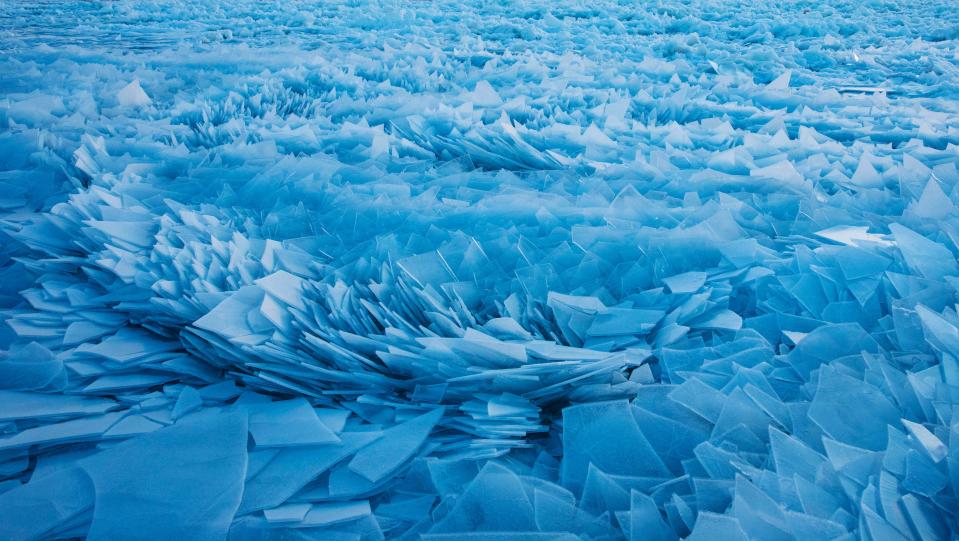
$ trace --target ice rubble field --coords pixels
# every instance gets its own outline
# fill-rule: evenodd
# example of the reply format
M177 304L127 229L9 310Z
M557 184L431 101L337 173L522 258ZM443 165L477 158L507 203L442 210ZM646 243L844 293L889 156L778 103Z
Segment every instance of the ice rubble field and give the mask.
M959 277L959 15L951 1L693 2L516 4L317 2L9 2L0 3L0 374L0 539L365 540L853 540L947 539L959 533L959 317L956 306Z

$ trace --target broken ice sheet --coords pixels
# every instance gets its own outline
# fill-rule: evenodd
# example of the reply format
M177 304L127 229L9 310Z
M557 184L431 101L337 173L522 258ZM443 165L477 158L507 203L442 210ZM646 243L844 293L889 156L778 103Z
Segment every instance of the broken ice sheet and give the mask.
M629 403L624 400L569 407L563 411L564 441L565 456L563 460L562 479L567 486L579 488L585 482L588 466L594 465L606 473L622 475L639 475L665 478L669 476L668 470L653 449L635 421ZM606 436L613 432L619 434L615 439Z
M250 404L245 406L249 416L249 430L256 448L284 447L302 445L313 445L339 442L340 440L326 424L320 420L313 408L306 399L299 398L291 400Z
M455 532L462 533L480 531L536 531L532 505L518 477L506 468L490 461L466 488L462 495L456 499L454 506L443 520L439 522L431 529L431 533L446 533Z
M597 315L586 331L587 336L614 336L645 333L652 329L665 315L664 311L654 310L611 308Z
M150 98L140 85L140 81L136 79L121 89L117 94L117 100L121 106L128 107L141 107L151 104Z
M810 407L809 416L827 434L837 440L850 445L875 450L882 449L886 442L885 427L897 423L897 410L892 402L877 389L869 384L857 380L828 367L824 367L819 369L819 383L816 395ZM842 411L843 415L837 415L836 411Z
M66 384L62 361L54 357L50 351L36 343L31 343L18 350L7 355L5 359L0 359L0 388L14 390L29 390L61 387Z
M293 522L301 522L310 510L312 506L308 503L296 503L285 505L271 509L264 510L264 515L268 522L274 523Z
M691 293L695 292L704 285L707 277L706 273L702 272L693 271L677 275L662 279L672 293Z
M247 482L242 501L237 514L246 514L257 510L278 506L289 499L300 490L334 465L380 437L380 432L360 432L356 433L344 433L340 443L314 446L296 447L283 449Z
M890 227L898 247L910 269L916 274L932 279L942 279L947 276L956 276L959 272L959 266L954 255L943 245L931 240L900 224L891 224Z
M50 535L82 513L91 509L94 503L94 487L86 473L79 468L73 467L44 477L24 485L18 486L0 494L0 529L7 539L39 539Z
M816 235L842 244L853 245L860 243L874 243L883 246L890 246L894 243L887 239L885 235L877 234L868 232L869 226L853 226L836 226L816 232Z
M441 407L395 426L383 432L382 438L359 451L348 464L350 470L372 482L377 482L408 460L424 443L434 427L442 417L444 411Z
M524 18L495 3L463 4L454 16L431 4L408 10L356 1L327 10L306 2L292 11L219 3L206 10L113 3L107 12L88 2L62 13L11 3L0 23L0 71L0 418L0 489L9 537L77 538L164 528L159 537L379 539L741 539L948 538L954 534L956 493L957 273L955 110L950 105L951 28L942 0L917 5L900 20L868 5L814 6L769 2L689 8L668 0L640 18L609 4L582 10L560 2ZM225 437L243 421L222 415L193 441L163 437L233 406L249 426ZM83 489L74 468L99 456L98 493ZM208 521L196 519L194 494L216 504ZM891 67L913 67L922 64L908 82L888 80ZM203 448L217 439L230 456ZM186 455L211 458L202 469ZM857 21L853 33L835 21Z
M38 419L54 417L66 417L101 414L120 407L114 400L99 398L91 398L61 394L46 394L4 390L0 390L0 421L23 419Z
M335 502L313 505L306 514L302 521L302 525L307 527L326 526L352 521L368 515L371 513L369 502L365 500L361 501Z
M113 412L102 415L97 415L29 428L7 437L0 438L0 450L14 449L38 445L60 444L96 440L106 431L123 417L124 412Z
M115 539L119 536L134 539L148 539L180 537L209 540L224 539L243 492L243 475L247 462L247 416L241 412L214 409L185 419L173 426L134 438L83 461L80 465L92 479L96 494L92 524L88 535L90 539ZM172 512L177 520L167 520Z

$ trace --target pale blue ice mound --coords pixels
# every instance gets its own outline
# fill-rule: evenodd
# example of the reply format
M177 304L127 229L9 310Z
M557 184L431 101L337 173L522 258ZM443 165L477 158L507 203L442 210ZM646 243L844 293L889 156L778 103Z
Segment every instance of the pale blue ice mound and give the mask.
M951 539L959 533L959 313L959 191L959 30L949 2L806 5L702 3L509 5L336 2L125 3L0 4L0 497L0 539L647 540Z

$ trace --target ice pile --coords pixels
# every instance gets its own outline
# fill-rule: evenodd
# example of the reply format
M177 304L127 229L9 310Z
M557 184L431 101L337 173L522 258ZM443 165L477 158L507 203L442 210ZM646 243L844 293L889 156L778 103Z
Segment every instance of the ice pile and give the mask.
M486 2L421 4L352 2L88 3L0 4L0 451L0 539L16 539L629 540L946 540L959 533L959 210L959 34L947 3L856 2L827 7L758 2L730 14L727 3L492 5Z

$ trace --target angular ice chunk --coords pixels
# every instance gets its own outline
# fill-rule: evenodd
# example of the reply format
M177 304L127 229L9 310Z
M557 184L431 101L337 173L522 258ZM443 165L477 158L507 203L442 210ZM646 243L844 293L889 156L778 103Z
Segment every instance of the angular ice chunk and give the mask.
M359 449L380 438L381 432L347 432L340 434L341 442L321 445L284 448L255 475L247 482L237 514L244 514L267 508L279 506L320 475L342 460L353 454Z
M247 460L247 423L245 413L238 411L212 410L185 418L175 425L130 439L81 462L81 466L92 479L96 492L93 519L88 538L92 540L127 539L182 539L211 540L225 539L242 494Z
M615 336L647 333L654 328L665 315L665 311L657 310L610 308L605 312L597 315L587 330L587 336Z
M48 349L36 343L32 342L12 353L5 359L0 359L0 389L19 390L25 390L42 389L49 386L53 388L61 387L66 385L66 377L62 361L54 356Z
M192 387L186 386L180 393L171 413L171 417L175 420L180 418L187 414L200 408L203 404L202 398L197 390Z
M311 527L327 526L355 520L370 515L371 511L368 499L360 501L335 502L316 504L311 507L302 521L302 526Z
M135 79L120 90L117 94L117 99L120 105L126 107L142 107L150 105L152 100L142 88L138 79Z
M563 410L563 444L564 452L561 475L564 486L578 491L585 483L590 463L605 473L615 475L645 476L666 478L671 476L668 469L643 434L636 422L629 403L623 400L571 406ZM617 434L614 439L609 434Z
M766 89L773 90L785 90L789 88L789 86L792 74L792 70L784 70L784 72L771 82L766 85Z
M94 503L94 486L87 474L80 468L70 467L34 480L0 494L0 536L7 540L29 540L47 538L51 531L67 523L93 507Z
M651 497L632 489L630 497L629 537L631 541L640 541L644 540L655 541L672 541L678 538L663 518L655 501Z
M943 245L931 240L900 224L894 223L889 226L898 247L910 269L917 274L933 280L941 280L948 276L954 276L959 275L959 265L951 252Z
M384 431L382 439L371 444L357 453L348 465L349 469L365 478L371 482L376 482L382 479L412 457L423 444L443 415L443 408L438 408Z
M502 98L488 81L484 80L480 80L476 84L474 89L469 96L474 105L485 107L497 106L502 103Z
M927 182L919 199L910 204L909 210L917 216L927 219L937 220L942 219L955 211L955 206L939 185L939 181L932 176Z
M931 459L937 463L942 461L948 455L948 449L943 442L924 426L918 423L903 419L902 422L909 432L926 451Z
M814 397L809 409L809 416L826 434L841 442L871 450L880 450L885 447L886 441L887 426L898 424L900 419L898 410L882 391L868 384L853 378L829 366L823 366L819 371L819 383Z
M292 400L252 404L245 406L249 414L249 430L257 449L262 448L325 444L340 442L339 438L318 418L313 408L305 398L298 398Z
M850 180L852 184L863 187L874 188L881 188L883 185L882 175L876 170L867 154L863 154L853 175Z
M699 290L705 283L707 276L705 272L693 271L677 275L662 279L672 293L680 294L687 293L693 293Z
M71 420L58 423L43 425L23 430L11 436L0 439L0 451L10 449L22 448L40 444L57 444L100 439L98 438L124 416L123 412L113 412L102 415L98 415Z
M701 329L725 330L734 331L741 329L742 325L742 317L731 310L726 309L722 309L710 313L689 323L689 327Z
M301 278L282 270L257 280L254 283L266 292L287 305L305 311L306 307L303 294L304 280Z
M293 503L270 509L264 510L264 515L268 522L273 523L278 523L299 522L303 520L311 509L312 505L308 503Z
M264 291L256 286L246 286L237 290L198 320L192 324L199 328L216 333L227 338L233 338L245 336L254 333L248 322L248 314L259 306L263 299Z
M835 241L835 242L848 245L856 245L860 243L874 243L883 246L892 246L894 243L881 234L868 233L869 226L840 225L818 231L815 234L820 237Z
M686 537L686 541L748 541L748 538L740 525L738 520L734 517L708 512L699 513L694 527L690 535Z
M536 527L533 507L525 488L517 475L505 467L494 462L488 462L460 496L456 498L453 507L445 517L434 525L429 533L460 533L488 531L511 532L523 532L536 531Z

